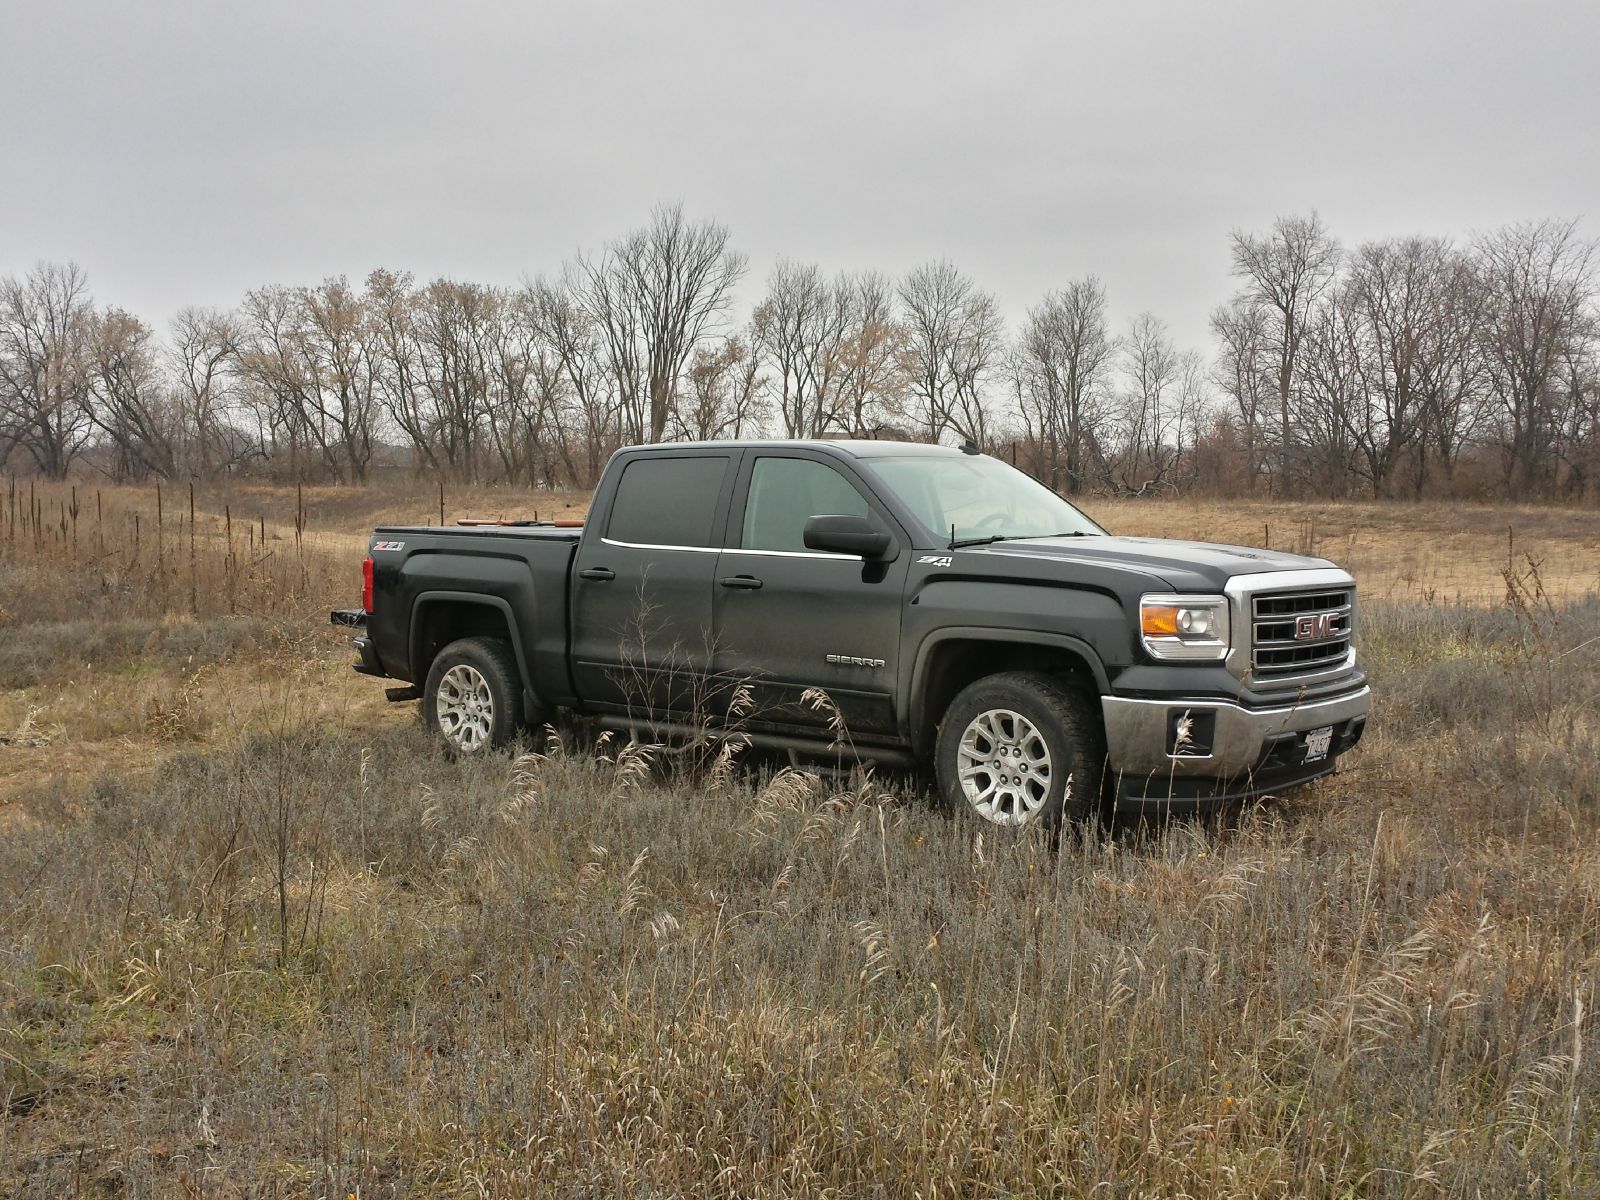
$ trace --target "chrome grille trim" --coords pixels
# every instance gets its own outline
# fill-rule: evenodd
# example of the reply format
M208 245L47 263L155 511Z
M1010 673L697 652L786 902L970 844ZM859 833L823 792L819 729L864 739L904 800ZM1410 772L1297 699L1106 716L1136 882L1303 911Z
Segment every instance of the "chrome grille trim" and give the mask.
M1226 587L1235 613L1235 643L1226 659L1229 670L1247 684L1269 690L1288 689L1345 672L1354 665L1353 635L1356 623L1357 595L1353 578L1340 569L1319 568L1300 572L1272 572L1234 577ZM1297 618L1327 614L1334 625L1327 637L1306 639L1295 637Z
M1269 616L1290 616L1302 613L1350 607L1352 588L1341 588L1253 595L1254 612L1258 617Z
M1353 633L1353 587L1334 590L1302 590L1251 594L1252 619L1251 672L1254 679L1275 685L1296 682L1303 676L1315 674L1342 665L1348 660ZM1303 639L1296 636L1296 618L1326 614L1333 618L1334 630L1327 638Z

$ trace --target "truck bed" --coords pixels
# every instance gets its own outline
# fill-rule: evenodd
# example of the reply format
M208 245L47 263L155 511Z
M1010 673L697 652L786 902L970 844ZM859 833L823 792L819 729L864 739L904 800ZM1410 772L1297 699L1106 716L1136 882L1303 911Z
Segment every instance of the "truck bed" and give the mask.
M447 612L463 605L490 606L499 629L509 633L516 648L522 675L530 690L549 703L567 703L573 690L567 661L569 574L582 529L541 524L468 526L381 525L372 535L374 605L366 623L368 635L383 674L421 684L436 651Z

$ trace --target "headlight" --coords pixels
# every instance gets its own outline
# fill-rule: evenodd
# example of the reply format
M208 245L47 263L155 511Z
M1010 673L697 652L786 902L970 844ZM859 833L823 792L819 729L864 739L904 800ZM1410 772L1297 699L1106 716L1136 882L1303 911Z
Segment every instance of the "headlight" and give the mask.
M1221 660L1226 656L1230 643L1230 623L1228 601L1224 596L1158 595L1142 596L1140 604L1141 634L1144 647L1154 658L1170 660Z

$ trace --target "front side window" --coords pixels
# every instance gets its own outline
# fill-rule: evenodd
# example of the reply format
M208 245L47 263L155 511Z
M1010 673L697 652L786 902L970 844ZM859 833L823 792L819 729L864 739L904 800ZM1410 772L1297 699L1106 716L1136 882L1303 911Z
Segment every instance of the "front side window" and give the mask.
M811 459L764 457L755 460L750 482L740 546L745 549L776 551L805 551L804 528L810 517L820 515L869 516L869 506L855 486L833 467Z
M723 456L675 456L639 457L626 464L618 486L605 536L611 540L642 545L673 547L708 547L714 545L714 517L730 459Z

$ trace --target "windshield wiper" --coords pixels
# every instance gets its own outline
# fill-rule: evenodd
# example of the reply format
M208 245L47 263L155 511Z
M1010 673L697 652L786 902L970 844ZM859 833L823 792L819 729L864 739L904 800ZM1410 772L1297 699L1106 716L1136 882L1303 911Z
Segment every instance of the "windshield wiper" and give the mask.
M996 534L980 537L961 539L951 539L948 546L952 550L956 549L987 545L1006 540L1015 540L1015 535Z
M949 544L950 550L991 544L1002 541L1015 540L1033 540L1054 537L1076 537L1091 536L1090 532L1078 530L1056 533L1027 535L1015 535L999 534L958 540L952 539Z

